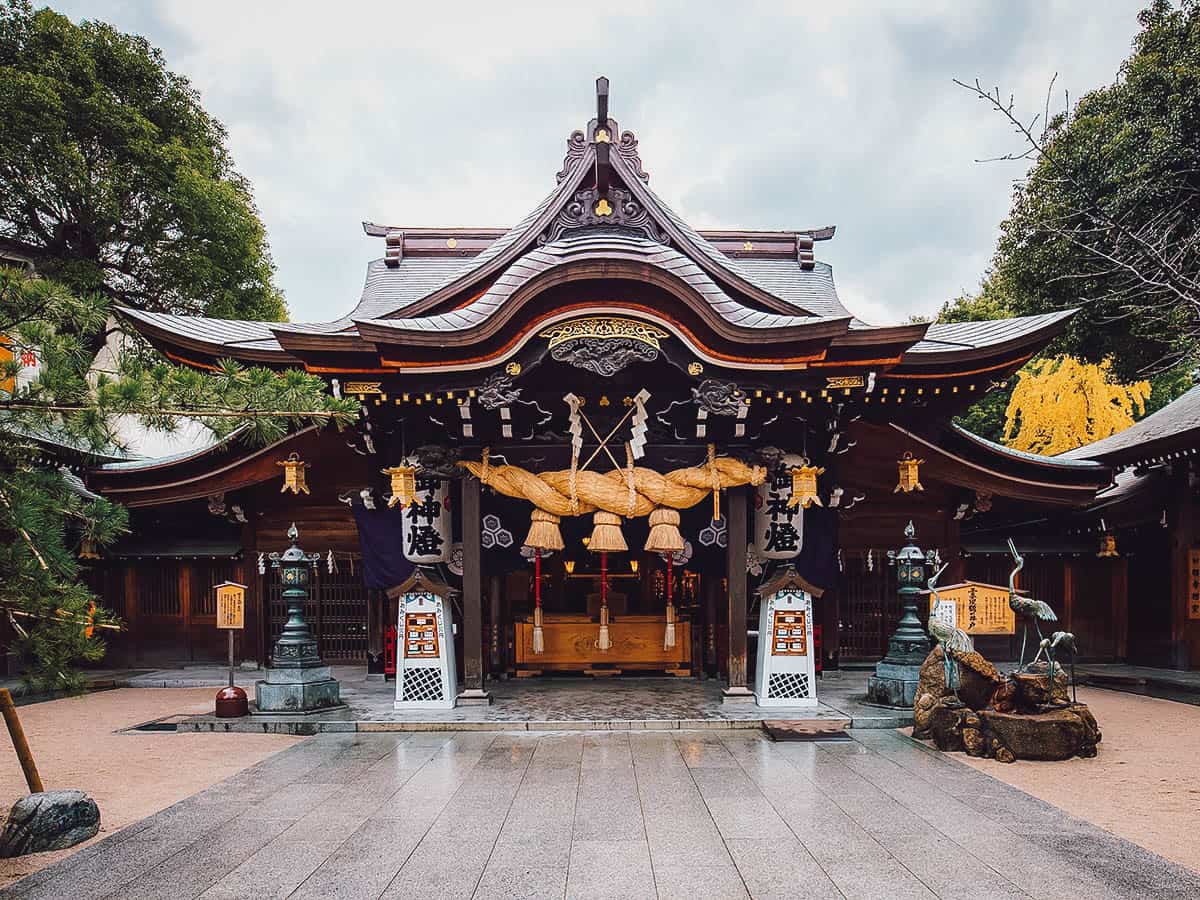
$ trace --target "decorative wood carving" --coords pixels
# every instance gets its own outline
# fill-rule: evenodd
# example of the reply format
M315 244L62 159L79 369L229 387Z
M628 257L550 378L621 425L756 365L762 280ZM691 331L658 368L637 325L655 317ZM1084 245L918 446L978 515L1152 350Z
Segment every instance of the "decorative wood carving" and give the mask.
M643 168L642 162L638 153L638 142L633 132L629 131L623 131L615 147L616 151L630 167L637 177L645 183L649 184L649 176Z
M577 192L572 200L566 204L546 231L538 239L540 245L557 240L567 232L587 228L609 228L648 239L657 243L667 244L669 239L641 204L633 199L629 191L612 186L602 198L598 189L592 188Z
M740 407L745 403L746 395L734 382L724 382L718 379L708 378L692 389L693 402L700 408L712 415L723 416L737 416Z
M520 398L521 388L514 388L512 378L506 374L493 373L488 375L477 389L476 399L481 407L488 410L493 410L516 403Z
M625 337L615 338L601 338L586 337L567 340L552 349L551 356L556 360L604 377L610 377L635 362L652 362L658 358L659 351L637 339Z
M577 161L582 158L587 148L588 142L582 130L574 130L567 139L567 151L563 161L562 167L556 175L556 181L561 184L565 179Z
M658 358L661 341L669 336L666 332L642 322L615 317L593 317L564 322L542 332L540 336L549 339L548 347L552 358L605 377L612 376L634 362L642 361L651 362Z

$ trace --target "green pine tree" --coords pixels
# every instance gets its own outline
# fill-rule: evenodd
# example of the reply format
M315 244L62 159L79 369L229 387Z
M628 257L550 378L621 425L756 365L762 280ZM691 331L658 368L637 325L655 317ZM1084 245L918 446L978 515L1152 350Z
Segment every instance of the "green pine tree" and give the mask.
M239 427L240 440L259 445L280 438L293 428L313 423L345 426L356 414L355 402L331 398L322 379L301 371L275 372L224 361L217 373L204 373L163 363L147 351L122 355L117 376L92 374L91 336L102 329L108 315L108 300L101 295L81 296L52 281L17 270L0 268L0 336L7 359L0 368L0 618L8 621L18 651L27 663L26 679L33 689L74 689L80 686L79 662L100 660L104 653L103 635L121 624L80 580L79 551L109 547L128 529L125 508L89 494L62 471L54 450L75 454L109 454L121 451L117 416L135 414L148 426L168 430L184 417L202 420L222 436ZM36 359L38 370L32 380L16 380L18 372Z

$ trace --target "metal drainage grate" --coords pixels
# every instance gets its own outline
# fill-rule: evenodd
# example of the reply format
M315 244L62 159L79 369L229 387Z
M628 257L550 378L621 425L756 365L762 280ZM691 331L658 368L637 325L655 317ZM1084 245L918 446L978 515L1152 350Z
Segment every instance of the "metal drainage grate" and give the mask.
M141 723L118 731L118 733L125 733L176 732L178 724L190 717L183 714L176 714Z

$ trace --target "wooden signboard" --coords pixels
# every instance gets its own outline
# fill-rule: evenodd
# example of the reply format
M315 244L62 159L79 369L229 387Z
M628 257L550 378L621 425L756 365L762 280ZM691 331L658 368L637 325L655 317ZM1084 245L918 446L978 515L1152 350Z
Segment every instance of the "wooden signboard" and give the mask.
M772 643L772 655L780 656L789 655L808 655L806 610L782 609L774 612Z
M1192 620L1200 620L1200 549L1190 549L1188 556L1188 618Z
M239 630L244 629L245 609L245 599L246 585L230 582L225 582L215 586L216 596L216 624L219 629L228 629Z
M404 655L407 658L435 658L439 656L436 613L405 613Z
M1015 616L1009 605L1009 593L1007 587L969 581L937 589L942 603L938 611L939 617L971 635L1011 635L1015 633ZM935 600L931 591L929 595L930 611L932 615Z

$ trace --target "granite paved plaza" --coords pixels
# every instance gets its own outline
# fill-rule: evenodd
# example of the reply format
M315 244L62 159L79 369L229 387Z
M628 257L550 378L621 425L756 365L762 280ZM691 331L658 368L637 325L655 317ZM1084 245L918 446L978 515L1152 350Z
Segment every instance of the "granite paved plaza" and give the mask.
M31 898L430 898L794 898L1200 898L1200 877L892 732L858 731L851 742L775 743L756 731L717 732L433 733L323 734L310 739L14 885L4 896Z
M181 730L253 731L292 731L297 723L305 727L297 732L443 728L478 726L493 730L580 730L654 727L660 729L757 728L763 719L823 721L831 725L893 728L912 723L911 711L886 709L865 704L867 672L832 672L817 680L818 708L757 707L753 702L723 703L723 681L712 679L628 676L599 679L567 676L487 681L493 701L490 705L460 705L452 709L394 710L395 681L368 680L360 667L337 669L344 709L322 714L257 716L240 719L220 719L211 714L193 717L179 726ZM129 679L130 686L147 686L163 681L158 673L143 679Z

